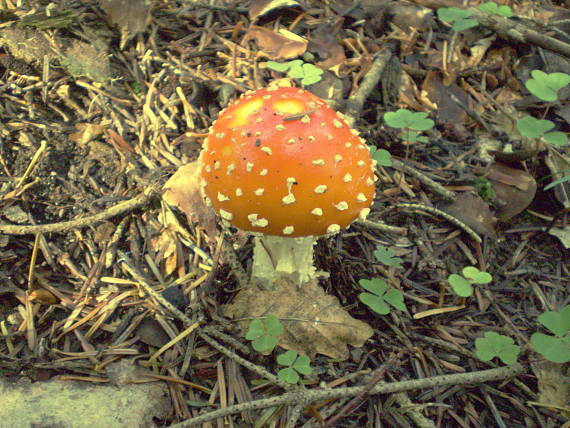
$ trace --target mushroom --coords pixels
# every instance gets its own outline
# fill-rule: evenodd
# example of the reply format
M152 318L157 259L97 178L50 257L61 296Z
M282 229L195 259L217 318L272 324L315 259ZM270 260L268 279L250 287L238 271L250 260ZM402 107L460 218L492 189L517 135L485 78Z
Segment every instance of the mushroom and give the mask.
M365 219L375 196L374 165L367 146L356 130L351 129L340 114L331 109L322 99L305 90L289 87L271 87L246 93L222 112L211 127L199 159L202 175L202 186L206 199L227 226L231 225L254 234L255 241L252 277L266 287L283 275L300 284L316 278L316 270L313 264L313 247L318 237L336 233L347 227L357 218Z

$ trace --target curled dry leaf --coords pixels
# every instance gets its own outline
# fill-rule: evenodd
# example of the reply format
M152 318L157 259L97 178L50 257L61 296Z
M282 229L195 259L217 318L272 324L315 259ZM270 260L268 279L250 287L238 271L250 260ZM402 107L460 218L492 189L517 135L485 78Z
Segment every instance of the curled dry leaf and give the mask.
M324 290L314 281L306 283L299 287L291 281L279 280L274 290L261 290L252 284L240 292L232 304L227 306L224 314L235 319L247 319L247 321L238 321L238 328L245 334L251 317L259 317L271 314L277 316L285 326L285 333L279 338L279 344L286 349L291 349L312 357L318 353L336 359L345 359L349 357L348 345L360 347L372 336L373 330L368 324L353 318L343 309L336 297L325 294Z
M492 214L488 206L480 197L469 192L463 192L458 194L456 200L450 204L441 209L469 226L478 233L492 238L496 237L494 226L496 222L496 218Z
M140 32L144 31L151 20L151 11L153 4L153 0L100 0L101 7L108 16L111 22L119 27L122 37L121 46L124 46L126 41Z
M245 43L250 40L254 40L258 46L268 58L274 60L295 58L306 52L308 42L303 38L289 31L282 29L278 32L257 26L252 26L248 31L244 40Z
M298 0L253 0L249 8L248 12L250 20L254 20L259 17L269 13L277 9L288 7L300 7Z
M193 162L179 168L177 172L168 180L164 187L165 191L162 198L168 204L176 207L186 215L190 224L197 223L204 227L209 237L213 239L216 235L216 225L215 212L206 206L201 192L200 183L200 169L197 162Z
M526 209L533 199L536 193L536 182L530 174L520 169L515 169L500 163L495 163L489 169L485 176L492 184L495 195L496 216L503 221L508 220Z
M570 174L570 158L564 154L550 148L548 154L545 159L546 164L550 170L552 177L552 181L558 180L569 174ZM556 197L564 208L570 208L570 182L566 181L557 185L553 189Z

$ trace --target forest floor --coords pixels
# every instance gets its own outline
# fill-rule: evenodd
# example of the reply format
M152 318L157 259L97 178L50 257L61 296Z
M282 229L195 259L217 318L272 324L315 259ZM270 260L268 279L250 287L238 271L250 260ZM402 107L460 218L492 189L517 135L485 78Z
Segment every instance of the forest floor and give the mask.
M31 1L18 8L13 0L0 0L0 386L67 382L117 390L141 383L159 384L168 405L144 412L138 426L271 427L526 427L570 427L569 347L570 341L570 181L570 153L567 139L570 123L570 4L568 0L530 1L466 2L450 0L381 1L254 0L245 2L172 0ZM210 127L224 107L247 91L262 88L279 79L312 92L343 113L368 144L378 164L375 200L368 218L331 237L321 238L315 248L315 265L328 274L317 287L337 302L331 319L342 325L341 310L362 323L351 338L329 337L325 326L307 334L294 345L278 337L274 352L255 352L242 327L227 309L249 285L253 244L244 232L219 226L214 212L203 204L195 175L175 175L176 171L192 171ZM262 310L261 315L276 314L288 335L296 336L294 325L326 323L305 304L290 312ZM310 369L298 364L299 384L281 373L285 348L310 357ZM372 306L363 304L366 284L377 292ZM131 366L121 381L112 373L119 363ZM183 193L167 194L175 176ZM70 422L51 420L52 426L81 426ZM129 405L112 412L130 413Z

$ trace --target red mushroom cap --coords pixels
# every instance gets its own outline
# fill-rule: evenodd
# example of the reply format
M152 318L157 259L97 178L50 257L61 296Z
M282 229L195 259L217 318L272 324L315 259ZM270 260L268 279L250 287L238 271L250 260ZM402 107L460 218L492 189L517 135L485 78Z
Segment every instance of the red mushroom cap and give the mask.
M320 98L305 90L288 87L277 87L248 92L222 112L211 128L200 157L205 194L221 218L243 230L272 235L292 237L318 235L337 232L359 217L367 216L375 194L373 163L367 146L354 130Z

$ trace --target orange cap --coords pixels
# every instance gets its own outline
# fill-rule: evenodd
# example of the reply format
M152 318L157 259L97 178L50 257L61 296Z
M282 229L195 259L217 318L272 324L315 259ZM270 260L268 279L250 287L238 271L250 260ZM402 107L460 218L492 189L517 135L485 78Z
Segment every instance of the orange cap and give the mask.
M369 212L375 193L375 179L373 164L368 148L356 131L351 129L344 120L321 99L309 92L298 88L278 87L248 92L222 112L211 128L200 157L205 195L220 217L240 229L270 235L293 237L316 235L337 232L359 217L364 218Z

